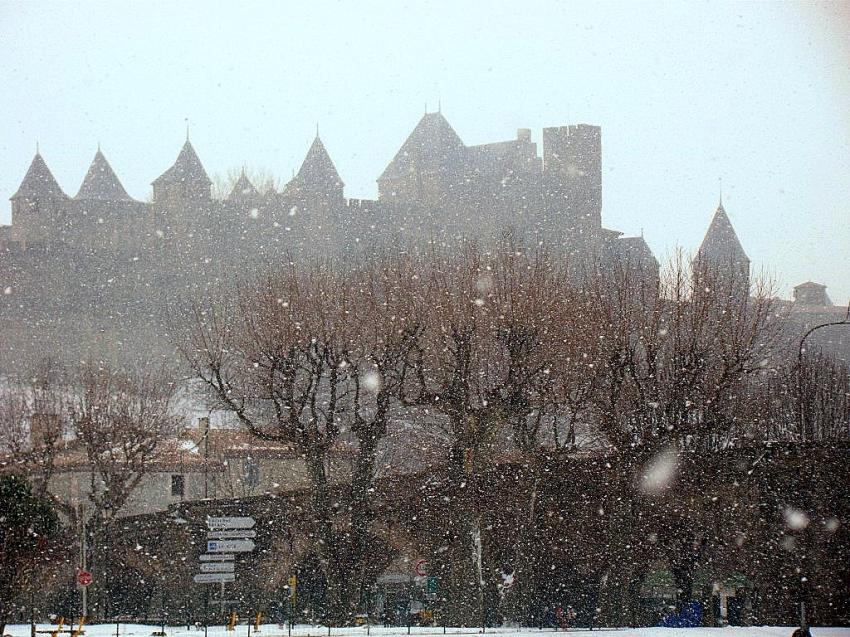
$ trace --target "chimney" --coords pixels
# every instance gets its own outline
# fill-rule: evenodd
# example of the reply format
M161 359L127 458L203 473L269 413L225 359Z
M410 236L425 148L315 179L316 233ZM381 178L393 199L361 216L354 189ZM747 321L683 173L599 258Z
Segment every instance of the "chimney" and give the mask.
M531 141L531 129L525 128L519 128L517 131L517 140L522 142L526 142L526 143Z

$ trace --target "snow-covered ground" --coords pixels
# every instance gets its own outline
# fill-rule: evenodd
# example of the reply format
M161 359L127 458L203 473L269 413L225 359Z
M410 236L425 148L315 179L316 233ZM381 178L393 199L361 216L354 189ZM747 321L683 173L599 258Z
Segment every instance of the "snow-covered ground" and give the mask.
M745 627L673 629L651 628L594 630L589 634L598 637L791 637L795 627ZM498 628L488 628L486 633L506 637L547 637L551 635L564 635L588 633L585 628L568 631ZM157 625L119 624L117 637L150 637L153 632L161 630ZM293 637L326 637L329 633L325 626L296 625L292 630ZM209 627L208 637L248 637L248 626L243 622L231 633L221 626ZM99 624L85 627L84 637L114 637L116 633L116 624ZM850 628L815 627L811 629L813 637L850 637ZM368 633L376 635L405 637L408 633L405 627L379 627L371 626ZM201 637L204 630L188 630L183 626L166 627L166 637ZM366 637L367 627L331 629L330 637ZM264 624L256 637L287 637L289 631L274 624ZM12 637L30 637L30 625L8 625L5 632ZM430 628L412 627L410 634L414 636L443 635L443 628ZM445 633L457 635L476 635L480 632L474 629L448 628ZM37 630L46 631L50 629L50 625L37 625ZM41 637L49 637L48 633L39 633ZM256 633L251 626L251 634Z

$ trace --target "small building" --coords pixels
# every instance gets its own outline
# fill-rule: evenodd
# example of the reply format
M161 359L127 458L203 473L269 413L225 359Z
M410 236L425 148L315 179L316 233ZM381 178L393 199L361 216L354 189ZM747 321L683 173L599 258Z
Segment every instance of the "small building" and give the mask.
M793 302L802 306L811 306L832 307L833 304L826 292L827 286L810 281L798 285L793 288Z

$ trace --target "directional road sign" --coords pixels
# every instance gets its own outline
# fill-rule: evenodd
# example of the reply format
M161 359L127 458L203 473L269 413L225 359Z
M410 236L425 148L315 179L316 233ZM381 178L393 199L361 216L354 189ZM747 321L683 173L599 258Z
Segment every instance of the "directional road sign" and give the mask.
M215 561L232 561L236 558L234 554L226 554L223 553L219 554L203 554L199 556L200 561L204 562Z
M207 527L211 529L249 529L255 527L256 521L251 517L244 516L242 517L217 517L207 516L206 521Z
M255 538L257 534L255 530L241 529L234 530L222 530L208 531L207 536L208 539L236 539Z
M235 573L200 573L193 576L193 581L200 584L205 583L212 583L235 582Z
M236 553L253 551L255 547L254 541L249 540L209 540L207 543L207 553Z
M232 573L235 569L235 562L209 562L200 564L200 573Z

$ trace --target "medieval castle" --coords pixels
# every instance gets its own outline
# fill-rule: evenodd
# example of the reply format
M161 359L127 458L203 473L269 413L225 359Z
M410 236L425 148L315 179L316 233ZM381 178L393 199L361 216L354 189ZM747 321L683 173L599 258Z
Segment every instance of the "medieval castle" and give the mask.
M532 230L552 243L653 262L651 253L642 238L620 238L620 233L602 228L602 168L600 127L580 125L544 129L542 158L528 129L520 129L515 140L467 147L441 112L425 114L378 179L378 200L345 199L343 183L318 134L297 173L282 191L259 192L244 174L223 200L212 199L210 180L188 137L174 164L152 182L153 191L150 203L135 201L129 195L99 148L75 197L68 196L55 180L40 153L35 156L17 192L12 195L12 226L0 227L0 239L7 250L18 251L38 246L72 250L132 252L177 244L189 251L215 245L217 254L262 254L283 249L311 253L345 250L351 242L396 234L440 240L460 236L488 237L508 225Z
M59 348L78 355L74 342L100 343L101 349L125 348L128 353L168 340L162 317L179 300L219 285L237 273L290 258L334 255L340 258L393 241L450 243L465 236L489 241L503 228L515 227L582 262L604 267L616 260L657 278L658 263L642 237L628 237L602 226L602 159L600 127L582 124L543 129L541 155L528 129L519 129L514 140L467 147L441 112L425 113L378 179L378 200L346 199L343 181L317 133L297 174L280 190L259 191L243 173L225 198L212 197L212 182L188 137L173 165L154 180L150 202L131 199L99 148L75 197L65 194L38 152L12 198L12 224L0 228L0 324L7 338L0 348L0 367L19 364L39 348ZM748 281L749 261L721 204L717 210L697 255L725 265L741 281Z

